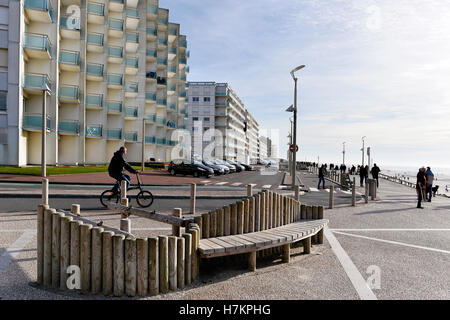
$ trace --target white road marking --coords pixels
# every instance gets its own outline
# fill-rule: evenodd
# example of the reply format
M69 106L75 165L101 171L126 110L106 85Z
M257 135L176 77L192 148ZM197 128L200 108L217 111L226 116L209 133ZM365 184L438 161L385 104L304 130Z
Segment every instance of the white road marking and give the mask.
M270 189L272 185L264 185L262 188L266 189Z
M348 191L341 190L341 193L348 194L352 194L352 192Z
M15 258L28 243L33 240L36 234L36 231L32 230L34 231L26 231L8 248L6 250L0 257L0 273L1 273L6 270L11 261Z
M278 189L283 189L290 188L288 186L279 186Z
M308 189L313 192L319 192L319 189L311 187Z
M253 187L257 185L258 184L249 184Z
M224 185L228 183L229 182L221 182L219 183L214 184L216 185Z
M333 232L335 233L350 236L364 239L376 241L381 242L398 245L409 247L426 250L442 253L450 254L450 251L439 249L414 245L400 242L387 240L369 237L358 235L352 234L336 231Z
M242 183L233 183L232 186L238 186L242 185Z
M324 227L324 234L330 244L333 251L337 257L353 285L359 296L363 300L377 300L377 298L366 282L365 280L352 261L328 227Z

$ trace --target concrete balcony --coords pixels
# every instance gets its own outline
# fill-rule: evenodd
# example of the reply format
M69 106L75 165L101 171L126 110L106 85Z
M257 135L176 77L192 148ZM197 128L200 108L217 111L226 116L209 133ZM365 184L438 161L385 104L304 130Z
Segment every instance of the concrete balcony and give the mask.
M157 80L157 85L158 89L161 89L166 87L167 85L167 79L163 77L159 77L158 75Z
M108 47L108 59L107 57L108 62L113 63L121 64L123 60L123 48L121 47Z
M88 94L86 97L86 109L95 110L102 110L103 108L103 95L101 94Z
M177 72L177 70L176 66L168 66L168 77L171 78L175 76Z
M126 52L129 53L136 53L139 46L139 34L137 33L127 33L126 36Z
M127 75L136 75L138 71L138 58L126 58L125 61L125 70Z
M108 74L107 77L107 84L108 88L113 89L122 89L123 85L123 76L120 74Z
M128 8L132 8L136 9L138 5L139 1L140 0L126 0L126 7Z
M147 27L146 31L147 39L148 40L153 41L157 39L157 29L152 27Z
M176 85L169 85L167 88L169 96L170 95L171 95L175 94L177 90Z
M185 68L185 73L189 73L190 72L190 68L191 67L187 66Z
M147 121L154 122L152 123L156 122L156 114L146 114L145 116L145 120Z
M165 49L168 45L168 41L167 39L159 38L157 39L158 47L161 47L161 49Z
M165 138L156 138L156 144L161 146L165 146L166 144L167 139Z
M146 73L146 80L150 82L158 81L157 80L157 73L155 72L150 71Z
M179 78L179 80L183 82L187 80L187 79L186 75L180 75Z
M124 7L124 0L110 0L109 3L109 10L115 12L122 12Z
M42 94L43 89L44 90L51 91L52 87L52 85L47 74L30 74L30 73L24 75L24 82L23 87L24 93L31 94Z
M23 47L25 52L27 56L31 58L40 59L51 60L52 45L49 40L47 35L38 34L26 33L24 39Z
M172 103L167 106L167 111L170 112L176 112L177 107L175 103Z
M158 8L157 6L147 5L147 17L148 19L153 21L154 20L158 17Z
M125 97L132 98L133 98L137 97L138 93L138 83L136 82L126 82L125 85Z
M138 108L132 107L127 107L129 108L125 108L125 115L124 119L127 120L136 120L138 117Z
M107 140L121 140L122 138L122 129L118 128L120 129L107 129Z
M168 57L169 61L172 61L175 57L176 59L177 53L177 49L174 47L169 47L168 50Z
M162 58L158 58L157 61L157 68L159 69L163 69L167 67L167 59Z
M126 142L133 142L133 143L138 141L138 133L136 132L125 132L124 137Z
M58 134L63 135L79 135L80 131L79 130L80 126L78 120L60 120L58 124Z
M158 30L162 30L163 31L167 30L168 26L168 17L158 17L157 22L158 26Z
M128 9L127 7L126 11L126 15L125 26L127 30L133 30L133 31L137 30L137 29L139 22L139 11L135 9Z
M156 117L155 124L158 126L166 126L167 122L167 120L165 118L161 117Z
M74 72L79 72L80 70L80 57L79 52L75 51L60 50L59 59L59 66L60 70L62 70Z
M156 144L156 137L152 136L146 136L145 139L145 144Z
M96 81L103 81L104 71L104 66L101 64L87 64L86 69L86 76L87 80Z
M31 21L39 22L44 23L52 23L52 18L53 20L54 13L49 0L24 0L24 10L27 18Z
M61 16L60 21L60 34L63 39L67 39L80 40L80 19L76 17Z
M163 108L164 110L167 106L167 100L165 99L157 98L157 102L156 100L157 106L159 108Z
M86 128L86 134L85 132L86 138L102 138L103 136L103 126L101 125L87 125Z
M182 40L180 40L178 44L180 48L187 48L187 42Z
M80 102L79 97L79 88L78 86L60 85L59 88L58 99L60 103L78 103Z
M185 67L187 63L187 59L185 58L179 58L179 63L180 67Z
M178 33L177 35L177 31L176 27L173 27L173 29L170 25L169 27L168 34L168 39L169 43L171 43L176 40Z
M25 113L23 116L22 129L27 131L36 132L42 132L42 114ZM51 132L53 125L53 121L48 115L46 118L46 128L47 132Z
M122 38L123 36L124 24L123 20L110 19L108 23L108 33L110 37L118 38Z
M87 36L87 51L92 52L102 53L103 52L104 40L104 36L103 34L95 33L89 33Z
M122 113L122 109L123 107L122 102L116 101L108 101L107 104L107 113L113 115L121 115Z
M94 24L98 24L103 25L104 23L104 14L105 16L104 9L104 4L101 3L89 2L87 6L87 19L88 23Z
M146 52L146 59L148 62L152 62L156 61L157 57L157 51L152 49L147 49Z
M151 104L156 103L156 93L146 93L146 103Z

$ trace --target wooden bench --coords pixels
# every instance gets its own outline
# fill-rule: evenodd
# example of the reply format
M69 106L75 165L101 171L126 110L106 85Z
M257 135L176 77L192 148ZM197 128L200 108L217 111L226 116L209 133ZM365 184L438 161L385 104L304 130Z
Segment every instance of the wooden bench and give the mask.
M323 243L323 229L328 222L325 218L318 220L303 220L275 228L269 229L262 231L213 238L201 239L199 243L199 253L202 258L211 258L245 253L249 253L249 270L256 271L256 252L262 250L277 247L283 247L283 262L289 262L290 258L290 244L303 240L304 253L309 254L311 245L311 237L319 233L319 243Z

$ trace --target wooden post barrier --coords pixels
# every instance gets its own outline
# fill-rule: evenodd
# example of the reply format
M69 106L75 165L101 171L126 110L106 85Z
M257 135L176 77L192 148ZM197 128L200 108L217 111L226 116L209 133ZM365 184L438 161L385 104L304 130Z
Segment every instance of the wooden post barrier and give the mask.
M168 236L168 254L169 276L169 289L174 291L177 290L177 269L178 271L177 262L178 264L177 257L177 240L178 238L174 236L170 236L169 238Z
M139 296L143 296L147 295L148 290L149 276L148 247L148 242L147 238L137 238L136 241L136 245L137 277L137 293Z
M45 204L38 205L37 218L37 283L43 284L44 274L44 215L45 211L49 209L49 206Z
M311 237L310 237L303 239L303 252L306 254L310 254L311 250Z
M277 210L276 204L276 200L277 194L273 192L272 195L272 225L271 223L272 228L273 228L277 227L276 222L276 217L277 213L276 208Z
M43 282L45 286L52 286L52 214L57 212L55 209L46 209L44 212L44 244L43 249L44 253L43 264Z
M306 219L307 215L306 205L305 204L301 204L300 208L301 214L301 219L304 220Z
M215 211L213 211L209 213L210 217L210 232L209 237L212 238L216 237L217 235L217 212Z
M137 273L137 258L136 239L132 237L127 237L125 240L125 247L124 245L125 251L125 295L132 297L136 295Z
M297 185L295 185L295 200L298 201L299 201L300 187Z
M60 290L67 290L67 277L68 279L67 269L70 265L70 240L71 236L70 233L71 229L70 224L73 219L74 218L67 216L61 218L61 245L60 268ZM38 245L39 247L39 240Z
M234 203L232 204L231 205L231 214L230 227L231 235L236 235L237 233L237 205L238 204Z
M260 194L256 194L255 201L255 221L254 232L260 231L260 202Z
M64 215L60 213L53 213L52 216L52 259L51 263L52 273L52 288L60 288L60 266L61 244L61 219Z
M239 201L237 204L237 234L243 234L244 232L244 203L243 201Z
M203 214L202 215L202 235L204 239L206 239L210 237L210 215L207 213Z
M190 194L190 213L194 215L195 214L196 206L196 185L195 183L191 183Z
M231 206L225 206L224 209L224 236L227 236L231 234Z
M148 261L149 265L148 267L149 271L149 292L151 295L155 295L159 294L159 238L155 237L151 237L153 238L148 238L148 247L149 251L148 255L149 257Z
M247 187L247 197L251 197L253 194L253 189L252 185L248 184Z
M283 245L283 262L288 263L290 262L290 244L287 244Z
M248 233L249 228L249 224L250 206L250 198L244 200L244 226L243 233Z
M91 239L92 243L91 245L92 249L91 264L91 292L94 294L99 294L102 290L102 252L103 248L102 243L102 234L104 231L104 229L99 227L94 227L91 231Z
M169 265L168 258L169 260L168 253L168 237L166 236L158 236L159 241L159 288L161 293L167 293L169 289Z
M196 229L190 229L190 232L192 236L192 245L191 266L191 278L192 282L194 282L198 279L199 263L199 259L197 249L198 251L198 230Z
M356 205L356 193L355 178L353 178L352 191L352 206L355 207Z
M191 260L192 252L192 234L190 233L183 233L182 235L185 241L184 243L185 247L185 281L186 285L190 285L192 281L192 275L191 277L192 271L192 258Z
M194 223L198 225L200 230L199 236L201 240L203 238L202 229L202 216L197 216L195 217L194 218ZM186 227L185 230L187 229Z
M255 200L256 198L257 197L253 196L249 199L249 219L248 232L250 233L255 231Z
M114 296L121 297L124 293L125 286L125 282L124 278L125 276L124 265L124 246L125 236L120 234L116 234L112 236L113 248L113 292Z
M317 206L313 206L312 209L312 219L317 220L319 215L319 207ZM314 244L317 244L318 242L318 238L317 234L312 237L312 239Z
M334 186L332 185L330 186L329 203L329 209L333 209L334 205Z
M43 178L42 181L42 205L44 205L48 206L49 204L49 180L45 178Z
M323 244L323 238L324 234L323 227L318 233L318 235L317 240L318 244ZM324 217L324 208L323 206L319 206L318 209L318 219L323 219Z
M217 237L219 237L224 236L224 209L222 208L217 210ZM186 245L186 243L187 239L185 242L185 247Z
M369 203L369 185L367 184L365 184L365 202L366 204Z
M113 240L114 233L110 231L106 231L102 233L102 290L103 294L107 296L113 294L113 285L114 263Z
M307 206L306 209L306 215L308 220L312 219L312 206Z
M260 202L261 200L260 207L260 230L264 230L266 229L265 225L266 213L266 192L265 190L261 193Z
M81 282L81 289L82 293L86 294L90 292L91 286L91 232L92 226L87 224L80 225L80 260Z
M72 204L71 207L71 213L76 216L81 216L80 205L78 204Z
M249 253L248 261L249 269L249 270L253 272L256 271L256 251L253 251Z
M177 245L176 249L177 255L176 260L177 258L177 288L182 289L185 287L185 239L182 237L178 237L177 240Z
M81 221L73 220L70 224L71 231L70 248L70 265L80 266L80 228L83 223Z
M180 226L172 225L172 235L177 237L181 236L181 228ZM182 218L182 209L180 208L176 208L174 209L173 210L173 216L180 218Z

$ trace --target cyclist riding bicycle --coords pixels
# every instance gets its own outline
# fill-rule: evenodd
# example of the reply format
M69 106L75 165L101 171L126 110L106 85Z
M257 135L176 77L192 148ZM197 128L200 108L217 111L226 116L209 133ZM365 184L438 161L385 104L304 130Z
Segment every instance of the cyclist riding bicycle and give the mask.
M113 178L118 181L120 186L121 181L125 180L127 185L127 190L131 182L131 177L123 172L125 169L131 173L140 173L132 168L127 162L124 157L127 153L127 147L122 146L119 150L115 152L113 156L109 165L108 170L109 176ZM114 192L117 192L117 186L114 187Z

